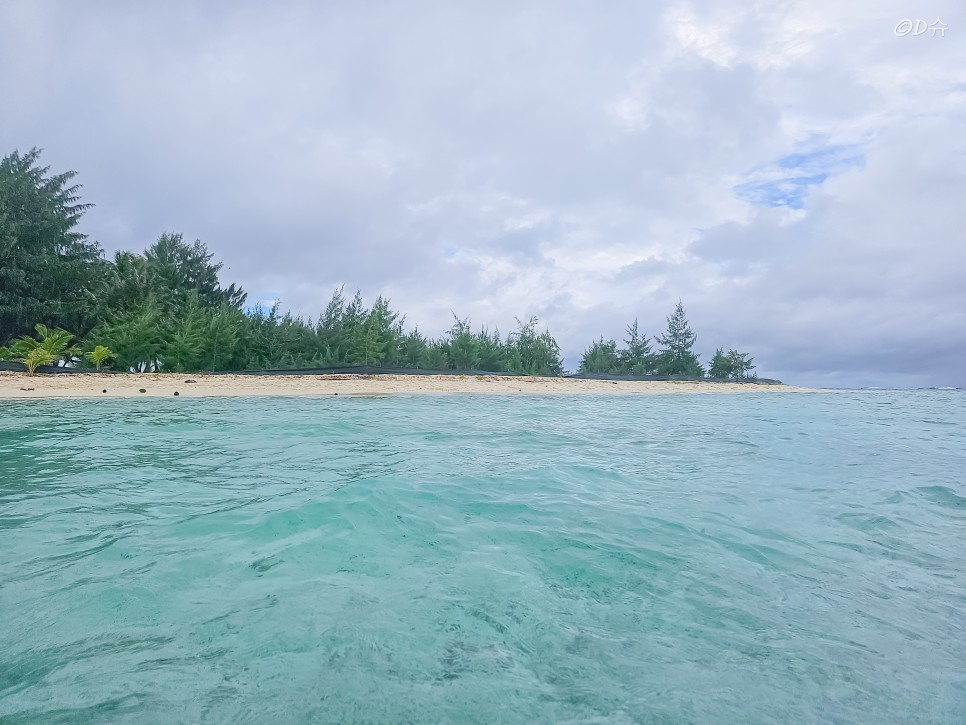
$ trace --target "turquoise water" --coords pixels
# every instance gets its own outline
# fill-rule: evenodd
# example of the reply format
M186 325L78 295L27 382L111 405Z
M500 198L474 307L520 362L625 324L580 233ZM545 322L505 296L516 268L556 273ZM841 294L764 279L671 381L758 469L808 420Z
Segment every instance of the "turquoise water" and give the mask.
M966 395L956 391L627 397L454 396L8 402L0 404L0 719L4 722L238 722L962 723L966 709Z

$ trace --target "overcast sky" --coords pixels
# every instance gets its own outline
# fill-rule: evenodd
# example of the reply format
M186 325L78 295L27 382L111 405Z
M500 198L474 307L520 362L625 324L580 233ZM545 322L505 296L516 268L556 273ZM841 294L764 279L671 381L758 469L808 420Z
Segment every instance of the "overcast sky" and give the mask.
M338 285L387 296L423 331L435 336L451 324L451 311L507 333L517 317L538 316L550 326L573 370L584 347L596 336L619 338L635 316L648 336L660 332L677 299L683 300L706 362L719 344L752 353L761 375L801 384L844 386L966 385L966 3L874 0L775 2L318 2L96 3L0 0L0 155L37 146L54 171L77 170L91 209L81 228L107 250L142 250L166 230L204 241L255 302L280 299L284 308L315 317Z

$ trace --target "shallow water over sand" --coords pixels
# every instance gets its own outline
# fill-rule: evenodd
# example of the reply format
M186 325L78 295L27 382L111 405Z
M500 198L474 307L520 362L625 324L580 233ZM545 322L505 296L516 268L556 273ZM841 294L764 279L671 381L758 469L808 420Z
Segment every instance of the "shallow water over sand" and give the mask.
M751 396L404 396L377 398L156 399L0 402L0 719L31 722L802 722L962 722L966 699L966 401L962 391L880 392Z

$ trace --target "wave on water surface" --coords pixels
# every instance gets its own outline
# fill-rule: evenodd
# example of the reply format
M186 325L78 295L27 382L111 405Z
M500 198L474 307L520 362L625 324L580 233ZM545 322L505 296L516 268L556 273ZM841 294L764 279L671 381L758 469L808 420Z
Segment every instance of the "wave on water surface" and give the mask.
M960 394L946 390L760 396L406 396L374 398L40 401L0 403L0 718L15 722L229 722L278 720L284 722L961 722L966 708L966 420Z

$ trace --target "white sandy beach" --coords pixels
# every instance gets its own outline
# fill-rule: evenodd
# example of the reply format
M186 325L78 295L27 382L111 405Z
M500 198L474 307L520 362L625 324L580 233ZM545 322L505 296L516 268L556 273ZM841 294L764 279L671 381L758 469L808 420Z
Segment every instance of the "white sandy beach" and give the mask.
M413 375L288 375L270 376L248 375L158 374L64 374L28 376L20 373L0 372L0 399L123 397L171 397L177 392L179 397L360 395L439 393L508 394L550 394L619 393L633 394L716 393L749 394L784 392L814 392L813 389L784 385L669 381L609 381L532 377Z

